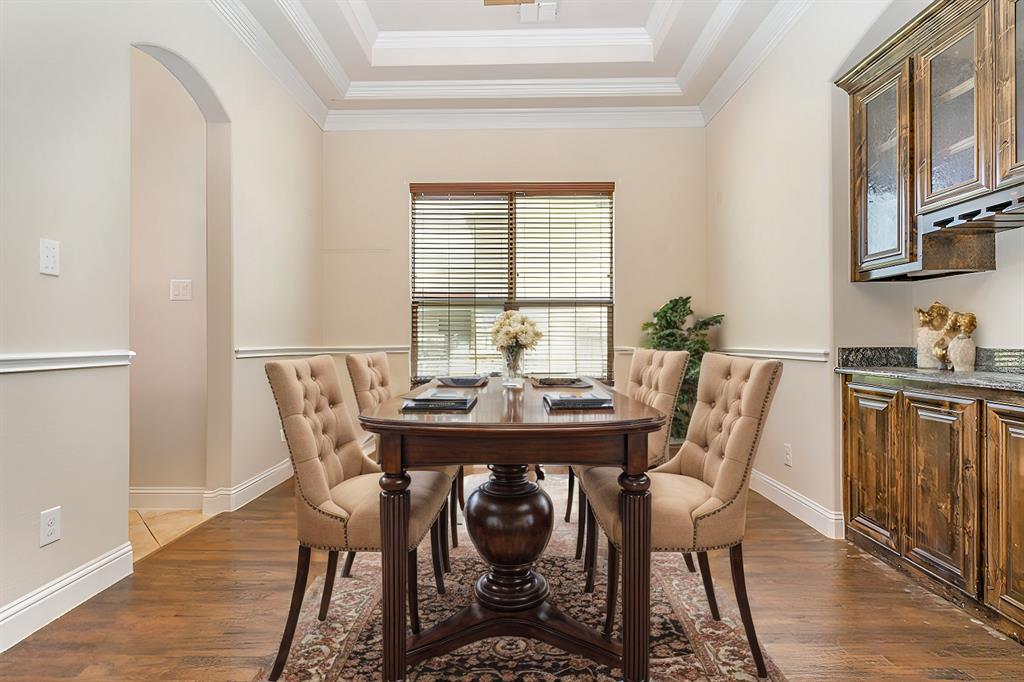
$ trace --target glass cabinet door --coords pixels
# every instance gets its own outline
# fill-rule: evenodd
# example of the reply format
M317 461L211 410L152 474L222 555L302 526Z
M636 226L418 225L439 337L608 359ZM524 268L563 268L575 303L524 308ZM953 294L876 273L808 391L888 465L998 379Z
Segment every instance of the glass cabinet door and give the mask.
M910 60L899 68L883 75L854 96L853 105L854 145L853 174L854 189L853 216L855 226L852 246L855 260L853 280L861 279L860 274L875 269L908 262L913 259L914 247L911 193L910 128Z
M1024 156L1017 145L1024 143L1024 116L1019 116L1017 112L1024 112L1024 0L998 0L996 12L995 69L996 120L996 186L1001 187L1017 183L1024 179Z
M918 177L917 207L920 213L985 192L989 187L988 163L991 134L990 117L989 16L992 7L987 3L966 25L962 24L932 50L918 57L916 112L917 122L916 146Z

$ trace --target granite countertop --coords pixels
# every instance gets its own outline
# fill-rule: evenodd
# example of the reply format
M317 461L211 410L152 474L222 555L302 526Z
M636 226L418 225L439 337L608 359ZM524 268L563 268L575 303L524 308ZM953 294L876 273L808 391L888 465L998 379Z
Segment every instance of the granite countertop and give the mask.
M958 386L1024 392L1024 373L1017 373L982 371L958 372L938 369L920 369L915 367L883 366L840 366L834 369L837 374L853 374L922 381Z

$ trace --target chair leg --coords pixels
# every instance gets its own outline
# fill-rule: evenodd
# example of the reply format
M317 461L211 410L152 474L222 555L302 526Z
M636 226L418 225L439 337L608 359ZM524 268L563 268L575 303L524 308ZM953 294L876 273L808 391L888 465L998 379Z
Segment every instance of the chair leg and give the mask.
M698 552L697 557L704 586L713 620L720 621L720 616L707 554L706 552Z
M606 602L606 616L603 633L606 637L610 637L612 632L615 619L617 603L618 579L619 560L618 555L618 549L609 539L608 544L608 568Z
M346 553L345 561L342 570L341 574L343 578L349 578L350 576L352 566L356 555L356 551L350 551Z
M564 520L568 524L571 520L571 514L573 502L575 478L574 470L570 466L569 470L568 481L568 492L567 503Z
M454 549L458 547L457 514L457 499L458 495L457 488L457 482L453 481L448 505L450 514L451 538L451 545Z
M418 606L418 572L417 549L414 548L408 552L408 570L407 579L408 601L410 623L410 627L413 634L419 634L421 629Z
M324 621L327 615L337 570L338 556L338 551L333 550L328 552L328 563L326 572L322 597L318 617L320 621Z
M597 535L597 527L596 520L592 508L588 503L587 510L587 538L585 564L586 572L586 576L585 593L592 593L594 589L594 585L596 569L597 549L596 543Z
M278 653L272 668L269 678L273 682L279 678L286 662L295 631L302 603L309 571L311 549L307 546L299 546L295 580L288 614Z
M464 466L460 466L457 478L457 489L458 501L460 509L465 510L464 481Z
M683 557L688 571L692 573L696 572L696 568L694 562L692 554L688 552L682 552Z
M758 642L749 604L746 588L741 543L730 548L730 563L737 603L739 607L743 624L755 663L758 677L767 678L767 672L763 656Z
M578 485L579 490L578 501L578 525L575 558L577 560L581 558L584 545L584 535L586 527L586 514L587 504L586 495L581 485Z
M441 541L440 524L439 520L435 520L431 528L431 551L433 567L437 591L440 595L445 593L441 552Z
M442 566L444 573L451 573L450 563L449 550L448 521L449 516L446 502L438 517L440 538Z

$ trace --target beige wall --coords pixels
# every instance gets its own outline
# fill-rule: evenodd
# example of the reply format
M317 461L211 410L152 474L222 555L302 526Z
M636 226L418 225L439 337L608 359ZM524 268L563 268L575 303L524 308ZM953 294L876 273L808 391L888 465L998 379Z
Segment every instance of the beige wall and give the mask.
M131 55L131 110L130 347L136 354L131 367L131 393L130 482L132 486L205 487L206 474L206 121L192 98L176 78L153 57L134 49ZM192 279L192 301L169 301L170 279Z
M648 130L536 130L325 133L324 149L324 284L328 294L324 300L324 342L334 345L408 345L410 337L409 300L409 183L451 181L615 181L615 345L635 345L639 339L639 325L670 297L692 293L698 311L707 311L704 214L704 132L699 129L652 129Z
M708 189L708 287L710 307L726 314L719 345L725 347L835 351L834 307L852 306L868 314L879 303L888 310L889 293L880 289L845 290L833 296L834 271L841 266L842 243L834 242L848 223L847 103L832 84L842 64L863 47L859 43L886 6L886 2L849 1L814 4L707 127ZM832 362L788 361L756 463L756 469L830 511L841 510L836 380ZM880 331L864 336L880 339L889 335L888 327L899 315L873 312L863 322ZM784 443L793 447L794 467L783 465Z
M322 132L206 2L0 2L0 76L2 199L0 203L0 352L80 351L129 347L130 61L133 43L159 44L181 55L209 82L230 117L230 144L222 137L218 144L231 155L230 202L233 271L231 286L233 339L224 339L217 357L229 358L232 346L320 344L320 301ZM129 372L123 368L0 376L0 556L0 603L4 604L127 541ZM244 450L222 438L221 466L211 468L207 487L234 486L283 458L275 424L265 427L274 437L246 443ZM235 436L254 428L273 405L259 366L232 371L232 420ZM54 545L38 548L39 511L64 504L64 537ZM62 275L57 279L38 275L38 240L42 237L61 240ZM226 215L223 196L216 208ZM225 276L222 268L209 278Z

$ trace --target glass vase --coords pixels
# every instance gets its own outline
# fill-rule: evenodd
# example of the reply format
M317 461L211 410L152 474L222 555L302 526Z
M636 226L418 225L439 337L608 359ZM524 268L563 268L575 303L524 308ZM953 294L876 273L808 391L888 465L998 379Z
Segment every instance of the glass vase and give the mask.
M504 361L503 384L509 386L514 385L523 386L522 364L523 348L519 347L510 347L502 349Z

